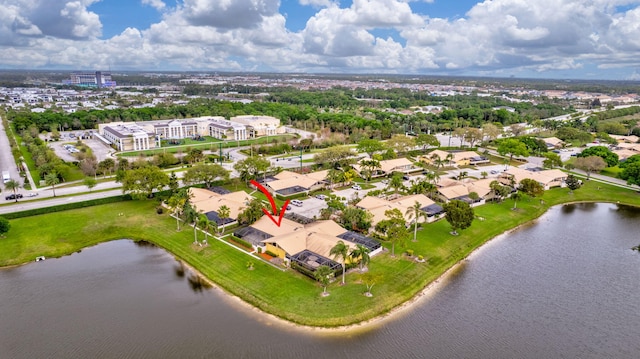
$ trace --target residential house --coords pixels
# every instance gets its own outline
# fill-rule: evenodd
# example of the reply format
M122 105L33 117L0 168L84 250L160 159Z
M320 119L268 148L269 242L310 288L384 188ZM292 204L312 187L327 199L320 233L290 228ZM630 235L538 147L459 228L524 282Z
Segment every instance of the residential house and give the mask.
M199 212L205 214L209 220L214 222L219 226L225 226L236 223L238 215L246 208L253 197L244 191L240 191L224 193L218 193L211 190L191 187L189 190L189 201L194 208ZM220 218L217 211L224 205L229 208L229 218Z
M518 185L523 179L527 178L535 180L543 186L545 190L555 187L564 187L567 174L559 169L541 170L537 170L533 171L516 167L510 167L510 168L501 173L498 177L499 182L504 185L511 185L513 184Z
M548 149L559 149L564 147L565 143L560 139L556 137L549 137L545 138L541 138L541 139L546 145Z
M355 232L347 231L335 222L331 220L318 221L305 225L283 218L280 226L276 226L266 215L250 226L238 230L233 234L259 248L264 252L268 252L283 260L288 260L312 272L321 265L326 265L333 269L337 269L341 266L332 259L331 250L339 241L343 241L350 251L360 244L369 249L369 255L373 256L383 249L378 241Z
M438 188L438 195L441 200L445 202L448 202L452 200L461 200L466 202L473 206L478 206L493 198L493 192L490 187L490 183L496 179L480 179L482 180L477 180L462 182L448 182L449 186L443 186L439 181ZM471 193L476 193L479 197L475 199L472 198Z
M388 219L384 213L388 210L398 209L402 214L408 224L415 220L410 218L411 216L407 214L408 210L414 206L417 201L421 206L420 210L427 216L426 222L432 222L439 218L444 211L442 207L426 196L422 194L418 194L401 197L393 200L382 199L382 198L371 196L366 196L356 204L356 207L369 211L372 215L372 227L381 221Z
M434 150L428 154L420 156L419 160L426 163L435 164L433 159L437 157L440 161L445 161L444 165L447 166L453 165L460 166L476 165L486 163L490 163L489 159L480 155L473 151L452 151Z
M260 181L271 193L285 197L287 197L302 194L308 194L313 191L321 189L326 185L327 170L326 170L304 174L300 174L290 171L283 171L273 176L268 176Z

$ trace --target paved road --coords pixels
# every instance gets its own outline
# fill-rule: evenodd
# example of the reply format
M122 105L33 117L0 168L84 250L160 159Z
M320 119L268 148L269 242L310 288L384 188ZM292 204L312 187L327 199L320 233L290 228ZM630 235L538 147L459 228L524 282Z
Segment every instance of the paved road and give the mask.
M8 133L5 129L0 117L0 171L9 171L11 178L18 181L22 184L22 181L20 176L12 154L8 137ZM3 190L4 188L4 184L2 184Z

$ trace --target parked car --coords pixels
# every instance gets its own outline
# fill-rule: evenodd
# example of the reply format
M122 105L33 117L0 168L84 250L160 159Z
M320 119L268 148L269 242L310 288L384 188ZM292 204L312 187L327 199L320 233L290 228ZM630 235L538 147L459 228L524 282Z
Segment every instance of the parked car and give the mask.
M287 205L286 210L291 210L292 206L291 208L291 205Z
M496 174L499 172L496 170L491 170L490 173L492 174Z
M384 179L380 182L383 184L388 184L389 180L388 179Z
M321 200L325 200L327 197L327 196L323 194L320 194L316 195L316 198Z
M293 199L295 200L291 200L291 204L296 206L301 207L303 204L303 202L299 200Z
M355 186L354 184L351 188L354 190L360 190L362 189L360 185L355 184Z
M29 197L34 197L38 196L38 193L36 192L30 192L30 193L26 195Z
M407 175L403 175L403 180L408 180L411 178Z
M24 198L22 194L11 194L5 197L6 200L12 200Z

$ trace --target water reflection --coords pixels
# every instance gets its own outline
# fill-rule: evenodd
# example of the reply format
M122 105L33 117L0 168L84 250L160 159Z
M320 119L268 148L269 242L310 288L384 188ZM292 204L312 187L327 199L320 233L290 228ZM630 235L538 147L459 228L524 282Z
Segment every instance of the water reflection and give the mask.
M132 242L137 246L143 248L157 248L157 246L153 243L143 240L136 240Z
M176 265L174 265L174 272L177 278L184 278L186 272L186 268L182 262L178 261Z
M206 290L211 288L211 286L209 282L205 280L200 276L196 274L191 273L188 277L188 279L189 285L192 291L196 293L200 293Z

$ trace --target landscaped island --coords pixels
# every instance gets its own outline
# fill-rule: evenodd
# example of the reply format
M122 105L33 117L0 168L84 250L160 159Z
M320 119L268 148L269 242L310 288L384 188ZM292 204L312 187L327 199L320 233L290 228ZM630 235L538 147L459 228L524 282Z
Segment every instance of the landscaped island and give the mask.
M475 208L476 216L484 218L456 236L450 234L450 225L445 221L432 222L419 232L417 242L407 241L405 249L413 249L414 256L423 255L427 261L421 264L403 255L392 257L387 252L373 258L369 270L380 278L373 288L373 298L362 294L367 290L356 271L347 275L346 285L340 286L338 281L328 287L332 296L322 297L319 284L295 271L282 271L260 261L254 261L253 270L247 270L247 255L220 242L211 240L208 247L193 246L193 230L176 231L176 222L166 214L157 215L155 210L157 203L153 201L129 201L12 220L11 230L5 238L0 239L0 266L18 265L34 261L37 256L55 257L73 253L85 247L109 240L128 238L152 242L164 248L197 270L204 276L229 292L263 311L297 324L316 327L334 327L351 325L380 316L408 301L447 270L491 238L540 216L551 206L563 203L580 201L609 202L640 206L640 195L633 191L600 183L587 181L583 187L571 193L565 187L546 191L541 200L535 199L518 201L517 210L512 210L512 199L498 204L490 204Z

